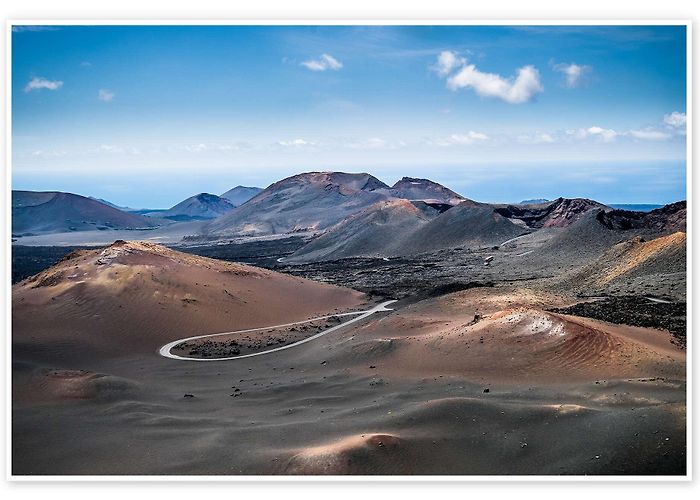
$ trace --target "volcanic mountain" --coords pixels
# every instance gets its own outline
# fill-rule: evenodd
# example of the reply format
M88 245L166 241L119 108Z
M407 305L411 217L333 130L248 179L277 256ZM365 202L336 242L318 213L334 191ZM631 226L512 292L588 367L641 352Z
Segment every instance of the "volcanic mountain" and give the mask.
M167 210L148 213L146 215L180 221L197 220L214 219L232 210L236 207L225 198L206 193L201 193L186 199Z
M99 356L114 356L120 353L151 352L165 343L189 335L223 332L237 329L278 324L332 312L337 308L355 307L364 301L361 293L253 267L185 254L151 243L118 241L105 249L74 251L54 266L12 287L14 348L36 349L53 347L53 355L62 358L91 352Z
M612 210L599 215L599 221L607 227L611 229L618 229L622 230L635 229L658 232L667 234L671 232L682 231L686 231L687 204L686 201L679 201L648 212L644 212L621 210Z
M124 212L100 202L86 197L69 193L54 192L12 191L12 230L14 234L58 233L72 231L87 231L117 229L138 229L155 227L159 225L158 221L139 215Z
M353 214L379 201L387 199L387 195L375 190L390 188L370 174L352 174L337 172L313 172L296 175L274 183L245 204L207 225L206 232L222 235L247 235L254 236L324 230Z
M477 204L468 200L440 214L429 223L422 226L411 235L411 242L408 254L458 247L466 247L499 245L509 239L526 234L531 231L504 217L495 211L492 206Z
M392 197L414 201L417 200L438 203L443 203L456 205L466 200L465 198L440 184L434 182L427 179L423 179L407 177L403 177L392 186L389 193Z
M533 258L552 259L563 259L570 263L580 263L597 258L614 245L639 235L648 239L686 230L686 204L683 200L646 213L617 210L592 209L585 213L575 222L565 227L537 251Z
M410 245L409 239L418 228L432 220L440 213L439 209L423 203L420 207L406 200L391 200L377 203L349 217L303 247L286 260L292 262L328 260L362 256L391 256L403 254Z
M529 227L538 229L552 227L565 227L579 220L583 214L595 208L606 208L605 205L592 200L580 198L571 199L559 198L551 202L527 204L523 203L516 205L499 206L496 210L498 213L512 220L519 220Z
M455 247L473 247L498 245L509 239L525 234L530 231L497 214L490 205L476 204L468 199L455 207L445 204L433 204L403 200L393 200L373 205L341 222L294 253L288 260L292 262L338 259L352 257L380 257L403 256Z
M241 186L239 185L220 195L221 197L226 199L235 207L239 206L246 202L255 196L263 190L262 188Z

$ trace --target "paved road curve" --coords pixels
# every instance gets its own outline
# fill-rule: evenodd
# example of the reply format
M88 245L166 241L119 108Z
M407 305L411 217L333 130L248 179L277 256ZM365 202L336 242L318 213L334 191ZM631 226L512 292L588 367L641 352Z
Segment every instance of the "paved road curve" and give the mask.
M397 301L395 300L389 300L378 305L366 311L344 313L314 318L303 321L268 327L262 327L236 331L202 335L185 338L174 341L162 346L159 350L159 354L164 357L171 359L202 362L232 360L264 355L294 347L333 332L370 316L375 313L394 310L385 307ZM215 358L195 358L179 356L171 353L171 349L177 345L187 341L233 334L267 330L286 327L326 319L333 317L351 316L352 315L358 316L357 317L296 342L272 349L249 354L229 357Z

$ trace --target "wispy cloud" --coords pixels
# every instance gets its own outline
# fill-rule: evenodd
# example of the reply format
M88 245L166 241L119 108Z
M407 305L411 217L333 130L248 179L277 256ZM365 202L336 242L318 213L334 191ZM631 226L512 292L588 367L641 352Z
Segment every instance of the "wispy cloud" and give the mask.
M324 53L320 57L319 59L314 60L310 60L302 62L301 65L312 71L322 71L331 70L335 71L340 70L343 66L343 64L332 56Z
M478 70L474 64L468 64L465 58L459 57L455 52L443 51L438 55L437 62L433 67L440 76L447 77L447 87L451 90L455 91L466 88L472 88L479 96L497 98L512 104L517 104L527 102L533 99L536 94L543 92L544 88L541 83L539 72L535 67L530 65L519 68L515 77L506 78L494 73L488 73ZM456 69L456 73L450 74Z
M31 153L34 157L50 158L61 157L67 155L67 152L63 150L36 150Z
M195 153L207 151L209 149L207 145L202 143L198 143L200 144L188 145L185 146L185 150L189 152Z
M106 89L99 89L98 94L98 99L102 101L109 102L113 100L115 96L115 93L110 91Z
M295 148L304 147L315 146L317 143L309 141L299 138L291 140L286 140L278 141L277 144L284 147L297 147Z
M553 70L565 74L565 86L569 88L574 88L580 85L583 81L586 74L588 74L592 71L592 67L587 65L581 65L574 63L566 64L566 62L552 65Z
M57 90L63 86L63 81L55 81L49 80L45 78L39 77L34 77L27 83L24 89L25 92L30 92L34 90L46 89L51 90Z
M637 139L645 140L658 141L668 140L671 136L671 134L664 132L656 130L650 129L646 129L642 130L631 130L626 134Z
M673 112L665 115L663 119L663 123L668 126L674 128L685 128L686 124L686 114L678 111Z
M368 150L391 149L397 149L406 146L405 141L393 141L377 137L372 137L367 139L356 141L352 141L344 143L344 147L352 149Z
M490 140L489 136L483 133L474 131L468 131L470 132L452 134L446 137L431 139L428 142L429 144L444 147L458 145L470 145Z
M532 134L522 134L516 137L516 141L522 144L545 144L557 142L552 134L548 133L537 132Z
M124 146L108 144L102 144L94 150L98 153L119 154L126 154L137 155L141 154L141 150L135 147L129 146Z

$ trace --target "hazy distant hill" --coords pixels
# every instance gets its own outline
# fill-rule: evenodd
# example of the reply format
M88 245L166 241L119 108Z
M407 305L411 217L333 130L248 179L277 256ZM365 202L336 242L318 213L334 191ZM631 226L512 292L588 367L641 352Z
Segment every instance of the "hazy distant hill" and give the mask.
M523 200L516 204L521 205L529 205L538 204L549 203L551 200L546 199L542 198L539 198L535 199Z
M239 185L222 194L221 197L226 199L235 207L239 206L246 202L255 196L264 189L257 187L248 187Z
M167 210L150 212L145 215L179 221L214 219L236 208L227 199L208 193L201 193L186 199Z
M88 198L99 202L119 210L129 212L133 212L137 210L129 207L121 206L120 206L113 203L107 200L101 198L97 198L92 196L88 196Z
M155 227L159 225L158 221L139 215L127 213L95 200L70 193L54 192L12 191L12 234L30 234L117 229L131 229Z

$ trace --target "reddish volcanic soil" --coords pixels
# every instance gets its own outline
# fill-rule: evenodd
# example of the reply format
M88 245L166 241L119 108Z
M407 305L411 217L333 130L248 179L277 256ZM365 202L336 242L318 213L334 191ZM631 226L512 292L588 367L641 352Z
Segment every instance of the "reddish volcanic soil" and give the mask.
M616 325L546 311L573 303L575 298L508 286L470 289L426 300L393 304L394 312L382 312L300 346L262 356L229 361L200 362L165 359L155 352L161 344L191 335L278 324L351 309L368 309L363 294L268 271L191 256L143 243L119 243L101 251L83 252L13 287L13 473L18 474L683 474L685 470L685 351L672 344L669 332Z
M80 251L51 268L13 287L13 343L16 348L48 353L52 359L86 355L104 357L136 352L151 353L167 342L188 336L279 324L344 311L365 304L361 293L248 266L219 261L177 252L154 243L116 243L102 251Z

